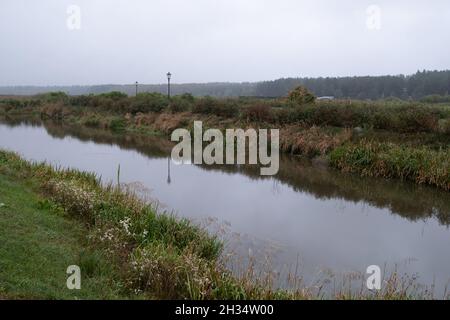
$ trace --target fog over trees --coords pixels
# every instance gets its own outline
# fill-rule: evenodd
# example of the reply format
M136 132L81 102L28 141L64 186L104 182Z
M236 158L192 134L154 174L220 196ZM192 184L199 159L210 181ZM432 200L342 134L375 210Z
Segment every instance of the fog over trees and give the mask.
M367 99L379 99L392 97L404 99L421 99L431 95L448 96L450 89L450 70L443 71L419 71L412 75L350 77L286 78L271 81L236 83L172 84L172 94L190 93L196 96L233 97L245 96L266 97L277 97L286 96L294 88L301 85L313 92L317 96L332 96L338 98ZM82 86L58 86L44 87L26 86L0 87L0 95L29 95L52 91L61 91L71 95L96 94L118 91L131 95L135 95L135 84L125 85L112 85ZM167 84L139 84L139 92L150 92L167 93Z
M285 96L294 87L300 85L304 86L313 92L318 96L333 96L337 98L376 99L391 97L406 99L410 98L419 99L429 95L448 95L450 88L450 71L419 71L415 74L410 76L398 75L399 76L355 77L327 78L291 78L272 81L268 81L257 84L255 95L260 96Z

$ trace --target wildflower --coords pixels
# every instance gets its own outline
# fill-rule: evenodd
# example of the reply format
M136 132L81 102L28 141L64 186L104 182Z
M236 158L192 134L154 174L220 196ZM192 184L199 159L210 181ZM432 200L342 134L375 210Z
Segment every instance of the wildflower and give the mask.
M129 217L127 217L124 219L119 221L119 224L121 224L126 234L129 236L134 235L130 232L131 220Z

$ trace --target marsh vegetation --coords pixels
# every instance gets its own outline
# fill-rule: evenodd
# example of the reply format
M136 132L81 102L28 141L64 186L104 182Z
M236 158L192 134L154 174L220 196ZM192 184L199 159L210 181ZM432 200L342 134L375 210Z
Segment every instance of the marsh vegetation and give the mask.
M192 130L195 119L201 121L209 128L280 128L280 149L287 153L313 158L321 157L337 169L364 175L411 180L419 184L429 184L446 190L450 190L450 166L449 162L450 130L450 106L445 103L434 103L396 100L372 101L345 100L318 101L306 90L292 91L287 98L268 99L246 98L232 98L220 99L209 97L194 97L189 94L178 95L169 100L166 96L155 93L142 93L133 98L119 92L98 95L80 96L68 96L63 93L52 93L31 97L0 99L0 111L5 115L34 115L44 119L50 119L120 132L134 132L169 135L178 127ZM386 155L386 149L392 150Z

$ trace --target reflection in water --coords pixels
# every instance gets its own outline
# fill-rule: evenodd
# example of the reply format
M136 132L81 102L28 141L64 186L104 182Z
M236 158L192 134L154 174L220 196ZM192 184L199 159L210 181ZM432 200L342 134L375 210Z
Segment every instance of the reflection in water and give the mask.
M279 271L300 263L299 273L311 284L317 272L329 268L336 272L364 271L368 265L402 264L401 271L419 274L424 283L430 284L434 280L442 290L450 277L450 256L447 251L450 240L450 208L449 193L430 187L380 179L363 179L311 164L310 161L283 155L280 160L280 171L276 177L260 177L258 166L174 166L169 157L173 144L163 137L116 134L103 130L75 127L49 122L44 123L45 131L40 122L8 121L0 125L0 147L11 149L31 159L46 160L63 165L96 172L107 179L114 180L118 163L121 168L121 182L141 182L144 187L153 189L152 195L180 214L195 219L208 217L231 223L232 236L242 234L238 238L253 254L260 248L275 250L274 266Z
M298 192L307 193L320 200L341 199L357 203L361 201L379 208L387 208L392 212L413 221L429 218L434 216L444 225L450 225L450 202L448 193L429 186L422 186L407 182L374 178L364 178L354 175L346 174L317 165L313 166L309 160L287 155L280 155L280 169L274 180L275 185L278 182L288 185ZM137 150L147 157L152 158L163 158L168 157L168 172L167 183L171 184L170 167L170 154L173 144L165 138L152 136L121 134L115 134L109 131L83 127L69 126L51 122L45 122L44 125L48 133L55 138L74 137L80 140L113 145L117 145L126 150ZM241 165L237 166L229 165L202 165L201 168L205 170L216 170L231 174L243 174L255 180L273 178L260 175L259 167L255 165ZM20 125L23 121L12 122L8 121L9 126ZM32 122L28 120L27 124L41 126L40 122Z
M167 158L168 162L168 175L167 182L170 186L171 180L170 171L171 161L170 157Z

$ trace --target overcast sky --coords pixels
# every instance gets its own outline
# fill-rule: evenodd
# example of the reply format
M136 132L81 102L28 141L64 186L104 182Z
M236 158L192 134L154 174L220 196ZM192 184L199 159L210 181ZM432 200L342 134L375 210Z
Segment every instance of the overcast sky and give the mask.
M167 71L172 71L174 82L249 81L267 80L283 77L366 75L413 73L419 69L450 69L450 0L372 0L340 0L144 0L0 0L0 85L55 85L129 83L136 81L143 83L164 83Z

